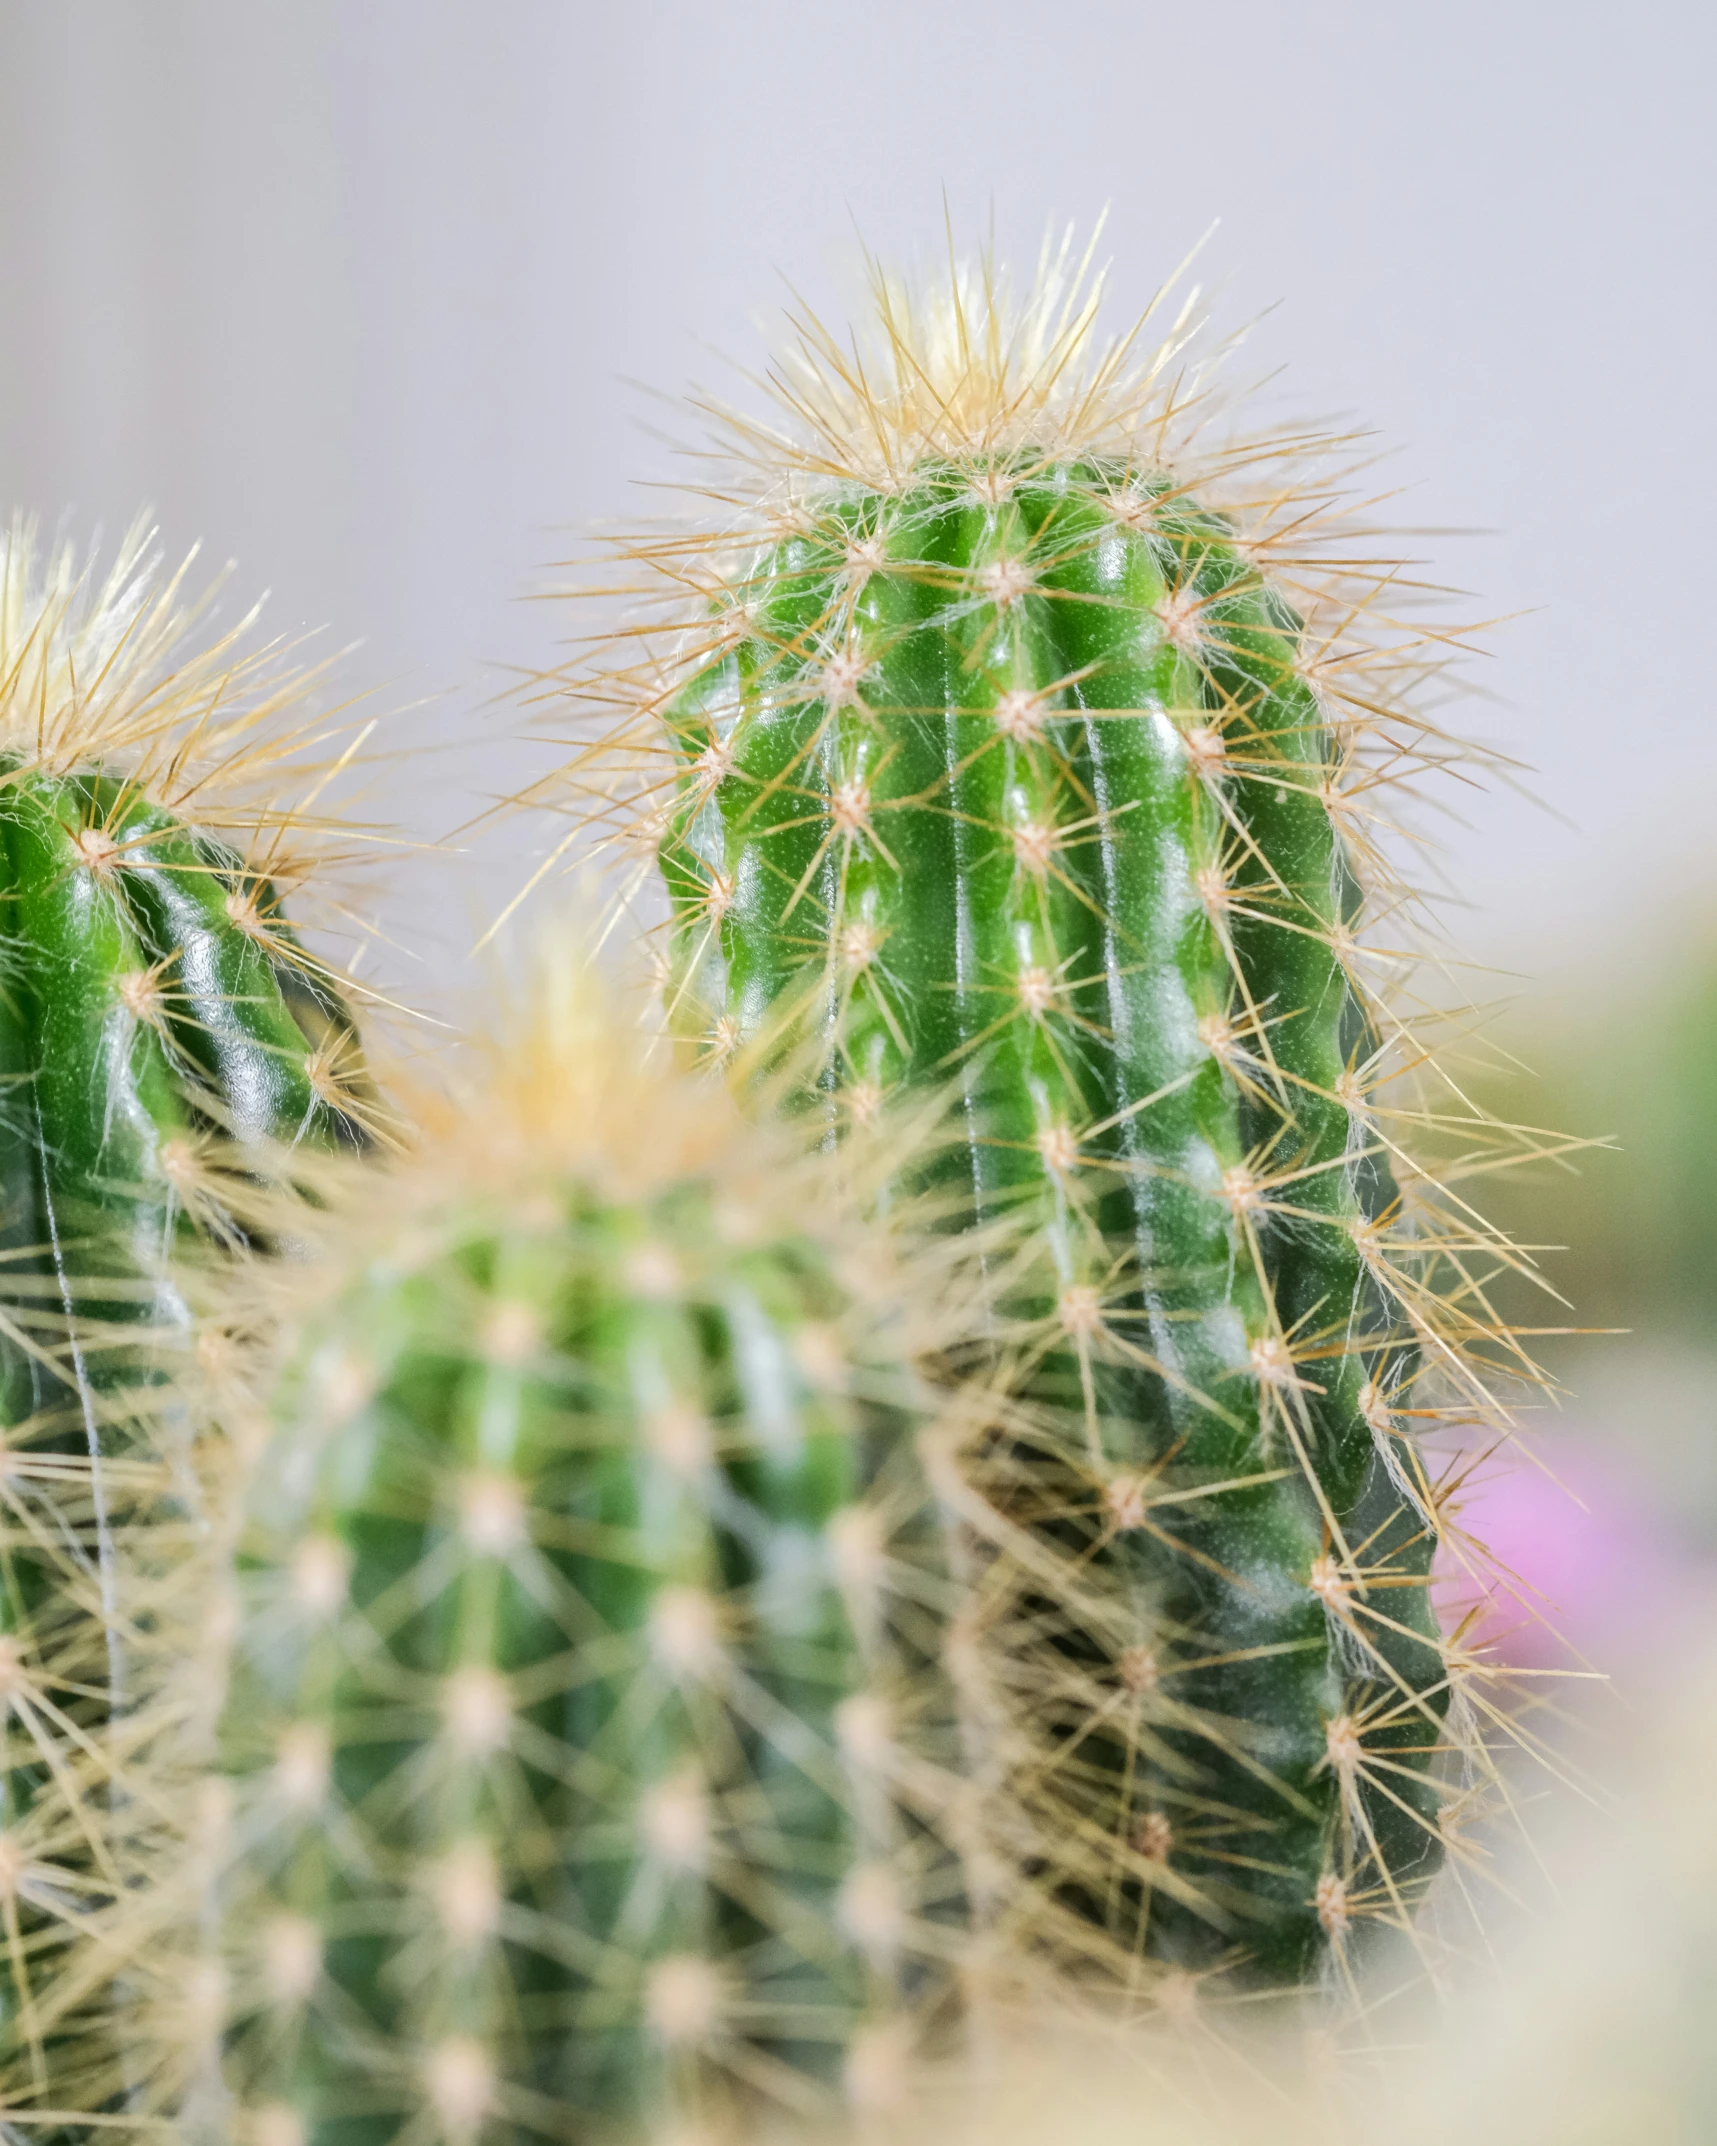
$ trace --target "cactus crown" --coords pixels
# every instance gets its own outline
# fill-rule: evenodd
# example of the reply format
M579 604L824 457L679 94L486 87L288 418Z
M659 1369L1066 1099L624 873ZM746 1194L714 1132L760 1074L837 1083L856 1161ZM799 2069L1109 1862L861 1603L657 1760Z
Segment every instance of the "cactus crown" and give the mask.
M706 405L761 475L771 469L891 490L914 481L928 462L1016 455L1136 458L1141 435L1172 413L1179 422L1198 389L1183 377L1178 393L1163 383L1186 350L1198 294L1189 295L1168 335L1153 348L1146 339L1161 298L1125 334L1104 338L1099 330L1106 276L1094 268L1095 235L1081 257L1069 232L1056 247L1045 243L1036 277L1017 299L1006 271L987 261L954 261L947 281L920 286L868 264L873 313L868 335L845 346L812 315L793 316L794 339L770 379L787 428L763 426L735 411Z
M312 756L332 745L342 766L355 751L351 727L315 710L310 697L328 667L297 664L291 646L278 640L247 648L260 606L203 645L191 638L208 616L219 583L194 596L187 587L196 552L165 572L153 528L141 521L131 526L106 569L64 541L44 551L31 521L17 516L0 538L0 758L8 770L67 776L96 764L127 778L154 801L212 828L278 822L283 780L306 792L331 770ZM316 824L297 814L301 831Z
M58 813L76 812L69 861L105 888L117 888L128 865L157 866L162 837L188 833L199 849L195 869L224 882L226 918L270 963L306 979L314 995L352 994L377 1009L390 1002L304 942L297 928L311 922L350 938L360 909L346 899L346 883L373 833L349 808L374 724L321 702L333 658L307 664L286 639L253 640L261 603L204 642L197 631L208 624L221 580L196 593L189 585L197 550L168 570L150 524L134 522L106 568L65 541L45 549L31 520L17 515L0 537L0 811L20 788L54 786ZM362 1089L336 1094L328 1097L382 1129ZM177 1002L177 978L164 972L154 979L166 1003ZM154 1019L157 1008L140 989L140 1012Z
M1188 536L1216 537L1296 629L1286 660L1341 746L1327 784L1371 916L1422 917L1419 896L1396 876L1388 850L1399 831L1388 802L1428 773L1505 766L1484 748L1446 733L1434 712L1474 629L1434 616L1437 595L1373 522L1361 436L1294 424L1251 430L1230 426L1238 399L1223 377L1241 338L1215 339L1191 288L1170 311L1173 279L1124 332L1104 332L1105 273L1070 233L1043 247L1036 274L1022 292L993 256L953 257L944 275L914 281L867 261L869 315L846 341L805 307L788 311L781 348L762 375L746 375L773 409L763 417L700 391L689 402L708 427L689 513L625 532L602 548L613 572L588 574L563 592L625 619L535 688L563 725L570 705L581 713L589 742L576 759L525 793L523 802L569 815L575 824L530 885L596 840L638 863L627 894L648 878L667 816L683 805L684 769L664 714L676 693L757 627L802 668L843 648L881 555L877 522L922 489L982 507L1036 481L1089 500L1123 532L1160 529L1186 560ZM834 602L782 626L768 614L785 576L832 568ZM1167 621L1195 658L1202 628L1225 617L1188 579L1185 617ZM1379 984L1401 978L1415 957L1395 951L1379 960Z

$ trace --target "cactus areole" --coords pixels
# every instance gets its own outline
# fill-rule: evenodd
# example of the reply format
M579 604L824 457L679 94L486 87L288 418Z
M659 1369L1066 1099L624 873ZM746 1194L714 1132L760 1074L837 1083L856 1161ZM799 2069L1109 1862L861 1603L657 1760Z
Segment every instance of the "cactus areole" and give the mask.
M1328 556L1322 503L1296 483L1282 442L1202 454L1176 409L1200 398L1171 347L1150 363L1094 342L1089 304L1057 305L1053 273L1019 314L959 283L924 315L884 284L878 349L858 360L813 328L782 372L786 433L740 425L741 509L704 543L680 531L633 549L701 607L596 689L644 708L617 735L648 769L647 818L671 900L673 1018L713 1058L782 1071L837 1122L882 1119L904 1093L946 1092L964 1130L941 1185L969 1220L1031 1212L1044 1256L1017 1308L1039 1324L1037 1388L1078 1422L1039 1490L1047 1531L1111 1591L1101 1635L1072 1612L1061 1645L1094 1679L1057 1777L1089 1866L1065 1890L1134 1952L1299 1980L1342 1956L1356 1922L1404 1923L1437 1863L1448 1682L1428 1589L1436 1504L1401 1420L1448 1328L1407 1232L1373 1093L1395 1064L1359 945L1376 876L1365 797L1373 768L1422 734L1365 634L1367 570Z

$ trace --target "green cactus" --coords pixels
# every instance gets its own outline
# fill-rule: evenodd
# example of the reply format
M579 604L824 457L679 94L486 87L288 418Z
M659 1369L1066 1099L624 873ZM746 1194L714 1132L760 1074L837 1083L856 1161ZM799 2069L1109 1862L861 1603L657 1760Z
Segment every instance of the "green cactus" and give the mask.
M0 1402L8 1451L0 1609L7 1706L0 1791L8 2096L47 2090L50 2025L36 1999L114 1872L111 1831L149 1711L154 1645L139 1606L142 1570L197 1520L178 1386L192 1326L173 1258L186 1241L242 1242L247 1178L284 1149L362 1142L368 1102L351 1023L334 976L299 944L280 909L294 823L271 794L313 732L286 724L304 687L275 653L241 654L243 628L189 654L182 577L159 578L145 530L132 533L102 581L64 550L38 559L26 524L0 545L0 1256Z
M1018 1629L1038 1652L1009 1670L1043 1732L1044 1852L1075 1925L1107 1928L1121 1953L1296 1982L1342 1966L1356 1924L1404 1925L1441 1858L1442 1777L1467 1734L1429 1595L1438 1500L1410 1424L1490 1404L1470 1362L1499 1336L1450 1239L1489 1249L1482 1224L1443 1229L1423 1166L1400 1188L1404 1029L1368 988L1360 932L1389 902L1372 840L1374 786L1442 749L1411 704L1412 648L1392 665L1359 627L1389 571L1328 554L1327 501L1295 480L1282 440L1211 455L1175 439L1206 390L1196 376L1094 341L1095 302L1049 276L1017 315L979 278L957 279L928 316L883 282L877 344L849 350L813 325L778 370L784 427L726 417L738 464L721 529L637 540L627 556L656 574L666 617L637 622L622 666L579 674L574 690L624 716L575 777L627 840L656 853L672 905L668 992L676 1023L718 1061L792 1080L832 1125L883 1121L901 1095L945 1094L965 1132L934 1180L970 1221L1033 1217L1044 1261L1011 1299L1039 1392L1078 1426L1033 1459L1016 1442L998 1453L998 1494L1065 1555L1064 1579L1027 1591Z
M267 1445L249 1474L238 1581L243 1605L221 1736L235 1796L227 1890L227 2076L244 2138L343 2146L401 2138L653 2137L756 2110L884 2101L948 2020L961 1952L965 1883L953 1848L955 1723L941 1662L948 1590L932 1480L948 1457L909 1368L921 1318L941 1346L956 1339L959 1293L945 1243L904 1262L899 1232L852 1237L827 1173L747 1133L720 1092L649 1070L589 985L561 980L500 1046L491 1084L427 1115L420 1153L389 1177L328 1178L317 1260L266 1276L265 1316L285 1332Z

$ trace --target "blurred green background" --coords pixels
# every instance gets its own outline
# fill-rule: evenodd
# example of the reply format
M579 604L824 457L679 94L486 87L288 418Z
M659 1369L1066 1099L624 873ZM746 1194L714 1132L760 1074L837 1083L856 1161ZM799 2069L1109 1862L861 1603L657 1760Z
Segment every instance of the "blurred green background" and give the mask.
M1601 950L1587 966L1569 965L1552 985L1527 991L1496 1017L1476 1094L1498 1117L1593 1141L1592 1148L1499 1173L1481 1195L1484 1208L1532 1256L1567 1305L1515 1284L1499 1295L1520 1324L1616 1330L1542 1338L1536 1349L1566 1390L1562 1425L1546 1418L1547 1437L1574 1436L1612 1454L1684 1543L1717 1552L1717 918L1649 924L1642 911L1637 955Z

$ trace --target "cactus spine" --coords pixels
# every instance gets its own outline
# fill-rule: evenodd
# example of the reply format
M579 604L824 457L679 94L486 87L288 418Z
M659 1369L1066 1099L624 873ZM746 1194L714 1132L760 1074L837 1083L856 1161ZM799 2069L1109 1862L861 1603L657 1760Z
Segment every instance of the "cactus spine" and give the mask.
M849 1236L825 1175L746 1135L725 1097L649 1070L586 984L543 983L530 1027L505 1038L490 1086L429 1117L420 1155L388 1178L328 1179L319 1262L266 1275L266 1313L286 1331L268 1442L250 1474L239 1576L243 1604L222 1733L236 1796L225 1920L230 1987L227 2072L244 2137L285 2142L682 2135L751 2110L885 2100L950 1998L965 1908L950 1836L954 1723L940 1663L947 1588L926 1466L937 1450L909 1364L920 1313L945 1345L956 1317L947 1246L899 1270L888 1242Z
M267 1149L358 1141L363 1097L352 1026L332 977L293 937L278 893L291 817L263 801L296 743L282 722L303 688L275 659L240 654L236 634L188 655L181 576L159 581L144 532L134 532L100 584L64 551L39 560L25 525L0 544L0 1139L0 1392L9 1462L0 1609L6 1679L5 1759L0 1768L9 2093L64 2094L67 2080L49 2081L50 2047L66 2029L45 2019L37 1997L114 1872L112 1828L150 1705L152 1644L141 1575L197 1517L179 1397L191 1321L172 1258L182 1240L241 1237L244 1172Z
M807 1099L836 1122L870 1124L910 1093L950 1093L967 1138L940 1180L973 1222L1032 1215L1045 1257L1014 1301L1043 1396L1076 1422L1032 1465L1015 1445L999 1456L999 1492L1064 1554L1063 1578L1028 1599L1020 1622L1043 1640L1030 1707L1045 1730L1046 1856L1065 1864L1058 1898L1137 1955L1297 1981L1341 1963L1356 1922L1403 1924L1438 1863L1452 1674L1428 1597L1438 1504L1403 1411L1431 1416L1429 1371L1459 1409L1489 1406L1469 1357L1496 1336L1459 1272L1444 1290L1434 1188L1416 1164L1409 1212L1396 1181L1400 1117L1376 1091L1400 1072L1402 1027L1369 990L1360 938L1379 879L1367 791L1422 759L1428 732L1362 621L1385 570L1330 557L1322 499L1295 486L1280 440L1201 460L1175 435L1197 381L1094 339L1095 306L1061 262L1016 315L977 277L956 280L928 311L879 282L880 336L856 357L813 325L781 367L782 430L735 418L737 510L720 531L640 539L628 555L661 575L665 638L575 688L624 716L577 775L613 814L615 754L634 767L643 811L622 834L656 852L672 904L670 1003L713 1060L804 1071Z

